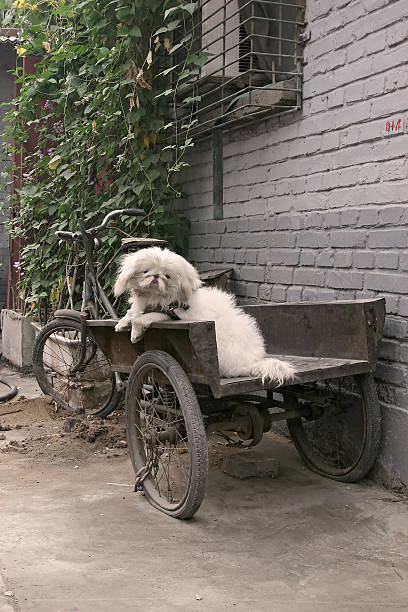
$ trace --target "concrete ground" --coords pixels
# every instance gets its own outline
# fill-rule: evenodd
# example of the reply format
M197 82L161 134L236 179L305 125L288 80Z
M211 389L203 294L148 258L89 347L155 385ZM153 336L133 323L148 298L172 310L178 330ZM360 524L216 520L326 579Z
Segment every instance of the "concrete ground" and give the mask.
M408 610L408 515L406 501L370 483L348 485L324 479L304 469L292 444L276 435L269 435L258 447L260 452L279 459L281 467L278 478L238 480L226 475L218 468L211 468L204 503L194 519L185 522L172 519L152 508L144 497L132 491L133 473L128 457L106 458L98 457L75 468L75 462L53 463L30 461L20 453L0 453L0 612L105 612L128 611L159 612L201 610L218 612L224 610L264 612L400 612Z

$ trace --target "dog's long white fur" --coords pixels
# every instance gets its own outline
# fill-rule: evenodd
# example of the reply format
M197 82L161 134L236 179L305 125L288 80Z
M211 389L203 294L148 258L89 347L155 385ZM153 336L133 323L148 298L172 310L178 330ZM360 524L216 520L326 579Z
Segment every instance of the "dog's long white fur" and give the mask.
M268 380L279 385L294 378L295 371L292 365L278 359L266 357L264 340L255 319L243 311L236 303L235 297L216 288L202 287L197 270L182 257L168 250L153 247L144 249L124 257L115 285L115 294L120 296L126 289L130 291L130 308L124 317L118 323L115 329L119 331L127 327L132 326L132 342L137 341L151 322L168 319L167 315L160 313L143 314L146 307L165 306L175 302L188 306L188 310L181 307L175 310L180 319L198 321L215 320L215 326L220 375L226 378L244 376L258 376L264 382Z

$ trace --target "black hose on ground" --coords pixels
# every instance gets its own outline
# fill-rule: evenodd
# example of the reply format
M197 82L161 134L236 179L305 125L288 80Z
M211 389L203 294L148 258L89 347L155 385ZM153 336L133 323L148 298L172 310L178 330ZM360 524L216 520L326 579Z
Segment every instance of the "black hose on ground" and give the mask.
M18 392L18 391L17 387L6 380L7 379L0 378L0 384L2 384L9 388L9 389L10 390L3 394L0 393L0 402L7 401L13 398Z

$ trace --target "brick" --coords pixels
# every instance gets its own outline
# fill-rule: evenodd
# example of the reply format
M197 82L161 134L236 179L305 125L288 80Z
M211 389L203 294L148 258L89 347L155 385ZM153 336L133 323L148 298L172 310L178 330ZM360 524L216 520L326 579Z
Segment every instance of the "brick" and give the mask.
M400 256L400 269L406 271L408 271L408 254L406 253L401 253Z
M407 172L407 167L405 159L397 159L390 162L386 162L381 165L381 174L382 180L386 181L399 180L406 178Z
M379 353L379 358L384 359L395 361L399 358L400 349L400 345L396 342L388 339L384 339L380 344Z
M259 285L258 285L254 283L247 283L246 286L246 297L252 298L256 298L258 294L258 291Z
M397 253L392 253L382 252L376 254L376 267L382 269L394 269L394 270L398 269L399 257Z
M327 151L331 150L336 149L339 147L339 133L337 132L331 132L333 133L323 134L321 138L321 145L320 150L323 151Z
M258 295L259 299L266 301L271 301L271 286L269 285L261 285L259 286Z
M357 223L357 227L370 226L375 226L379 224L380 220L379 213L380 215L380 210L377 208L369 208L363 209L360 213L359 218Z
M267 266L265 274L265 283L277 283L282 285L285 284L289 285L292 281L293 273L293 268L279 268L275 266L271 267Z
M384 75L378 75L369 79L364 82L364 97L367 98L373 97L381 95L384 91L385 83L385 79Z
M330 234L330 242L331 246L339 248L356 248L365 246L366 240L366 233L354 230L355 231L343 230L333 231Z
M338 294L336 291L325 288L321 288L305 287L302 296L304 301L326 301L337 300Z
M363 283L364 275L358 272L348 271L330 270L327 274L327 279L326 283L328 287L343 289L363 289Z
M300 251L291 249L270 249L265 254L263 263L280 264L290 266L294 266L299 263ZM259 259L259 263L261 263Z
M244 266L239 269L239 280L245 280L255 282L263 282L265 277L265 269L262 267L257 267L253 266L249 267Z
M315 264L316 256L316 252L312 250L306 249L308 250L302 250L300 256L299 264L302 266L314 266Z
M385 79L384 92L390 92L401 88L406 87L408 80L408 76L406 70L398 68L395 70L390 72L386 75Z
M316 266L319 267L333 267L334 263L333 258L333 251L331 250L320 250L317 255L316 260Z
M246 250L245 253L245 262L249 264L256 264L257 262L258 254L258 250Z
M224 234L221 238L221 245L219 245L223 248L240 248L242 244L242 239L240 235L238 234Z
M328 108L330 109L343 106L344 102L345 95L344 90L340 89L337 89L334 91L329 92L328 97Z
M246 224L247 226L246 231L251 232L263 232L268 229L268 217L264 215L261 216L257 217L259 216L253 217L248 219Z
M381 170L379 164L368 164L359 168L359 174L358 181L360 184L369 183L374 183L380 181Z
M351 226L356 225L359 219L361 210L357 209L351 209L341 212L340 217L340 224L347 227Z
M235 281L231 281L231 290L236 296L241 297L242 295L242 297L246 295L246 283L233 280Z
M399 314L399 306L400 296L398 295L388 295L386 296L387 304L387 314Z
M334 257L334 266L338 268L350 268L352 265L352 252L350 251L338 251L340 252L335 252Z
M365 251L353 251L353 264L355 268L362 269L370 269L374 267L375 257L373 252Z
M369 235L367 244L369 248L396 248L400 247L402 248L406 248L408 241L408 230L394 229L387 230L372 230Z
M399 303L399 314L404 317L408 317L408 297L401 297ZM406 355L406 359L408 362L408 347L406 347L406 352L405 357Z
M344 48L333 53L330 53L327 59L328 67L329 70L333 70L339 67L344 65L346 60L346 51Z
M340 147L350 146L359 142L360 138L360 125L353 125L340 132L339 139Z
M271 238L271 246L280 247L294 247L296 241L295 232L278 231L274 232Z
M398 23L391 28L389 30L386 37L386 42L389 47L399 44L408 38L408 21L406 20Z
M302 298L303 287L299 286L293 286L293 285L287 288L287 298L288 302L299 302L303 299Z
M239 250L235 251L235 263L239 264L246 263L246 258L245 251L242 249L237 249Z
M407 378L407 369L386 364L380 362L377 367L376 376L382 380L386 380L388 384L390 383L396 385L403 386Z
M408 279L407 275L399 274L368 272L365 277L365 282L364 286L369 289L380 291L384 291L392 293L408 293Z
M307 268L298 268L294 271L293 282L296 284L305 285L320 286L324 286L324 272L320 270L315 270Z
M286 215L278 215L276 222L276 226L277 230L287 230L289 229L294 230L298 230L304 228L304 217L300 215Z
M304 226L305 228L314 227L321 227L323 222L323 213L319 212L313 212L304 216Z
M310 247L315 248L328 246L329 242L329 238L327 233L323 232L313 231L301 231L297 233L297 247Z
M236 254L235 250L231 249L225 249L222 251L223 255L223 261L227 263L234 263L236 260L235 254Z
M287 287L274 285L271 290L271 298L273 302L285 302L286 300L286 288Z
M353 83L346 86L344 101L348 104L348 103L358 101L363 99L364 84L361 82Z
M327 212L329 213L324 213L324 219L323 217L322 227L326 228L339 227L340 223L340 213L338 212Z

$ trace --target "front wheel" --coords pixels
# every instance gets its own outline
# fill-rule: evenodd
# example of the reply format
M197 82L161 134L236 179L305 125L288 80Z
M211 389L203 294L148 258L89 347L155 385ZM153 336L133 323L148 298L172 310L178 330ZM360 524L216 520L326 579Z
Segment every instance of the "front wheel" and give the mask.
M111 371L109 362L92 338L87 337L85 359L79 365L81 354L81 324L74 320L58 318L44 326L36 338L33 348L33 369L39 385L43 392L52 397L59 406L65 409L77 412L83 412L104 418L116 408L121 398L121 394L116 389L114 376Z
M154 507L175 518L186 519L192 517L199 508L203 500L206 484L208 468L208 453L206 435L202 416L194 390L186 374L178 362L166 352L154 350L144 353L136 360L129 377L126 395L126 424L129 452L136 475L136 485L144 490L145 496Z
M371 373L334 379L288 389L284 397L288 407L304 409L307 416L288 420L289 433L300 455L307 467L313 471L335 480L346 482L354 482L366 476L371 469L378 455L381 435L381 416L375 384Z

